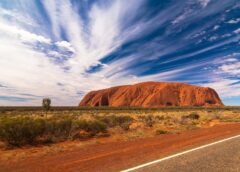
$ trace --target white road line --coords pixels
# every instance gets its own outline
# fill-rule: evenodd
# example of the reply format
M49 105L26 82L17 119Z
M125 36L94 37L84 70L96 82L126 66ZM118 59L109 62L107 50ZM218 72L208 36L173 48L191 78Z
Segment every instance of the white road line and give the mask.
M179 153L163 158L153 161L147 163L131 168L121 171L122 172L130 172L138 169L143 168L147 166L153 165L154 164L159 163L166 160L180 156L194 151L202 149L208 147L224 142L228 141L233 139L240 138L240 135L237 135L235 136L221 140L208 144L195 148Z

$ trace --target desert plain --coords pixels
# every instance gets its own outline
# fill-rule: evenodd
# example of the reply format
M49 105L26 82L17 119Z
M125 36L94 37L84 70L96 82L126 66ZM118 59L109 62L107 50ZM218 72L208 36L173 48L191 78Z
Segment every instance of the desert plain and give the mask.
M212 139L216 136L231 134L231 127L234 134L240 131L239 125L240 121L240 108L236 107L226 107L190 107L148 108L120 108L98 107L93 108L87 107L53 107L47 112L40 107L2 107L0 110L0 129L1 133L0 142L0 172L5 169L14 171L15 165L24 164L34 159L42 159L53 156L58 157L59 154L67 154L71 152L83 152L90 149L90 150L99 146L101 150L107 153L103 148L106 144L109 147L116 145L124 145L136 143L134 147L149 140L158 138L157 142L165 141L166 144L171 142L171 137L181 138L181 133L185 139L195 141L190 137L192 132L196 132L205 131L205 137L209 137L207 133L212 133ZM214 132L207 132L207 130L214 130L214 127L221 127L216 128ZM198 140L202 137L197 136ZM120 151L122 149L114 148ZM99 154L95 151L95 155Z

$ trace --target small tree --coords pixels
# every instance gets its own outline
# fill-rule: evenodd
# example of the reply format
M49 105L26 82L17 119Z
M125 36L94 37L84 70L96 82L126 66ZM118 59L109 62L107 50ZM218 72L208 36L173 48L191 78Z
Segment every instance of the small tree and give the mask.
M49 109L50 111L51 103L51 99L49 98L44 98L42 101L42 105L43 109L47 112Z

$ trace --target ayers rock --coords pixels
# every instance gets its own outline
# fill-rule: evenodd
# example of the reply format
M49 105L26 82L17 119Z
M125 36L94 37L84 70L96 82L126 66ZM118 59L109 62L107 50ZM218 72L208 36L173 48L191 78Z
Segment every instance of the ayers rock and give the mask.
M82 100L78 106L89 106L93 107L98 106L123 107L140 107L153 108L169 106L222 106L223 104L220 99L218 95L214 89L191 85L183 83L171 82L146 82L140 83L134 85L130 85L118 86L110 88L94 91L89 92Z

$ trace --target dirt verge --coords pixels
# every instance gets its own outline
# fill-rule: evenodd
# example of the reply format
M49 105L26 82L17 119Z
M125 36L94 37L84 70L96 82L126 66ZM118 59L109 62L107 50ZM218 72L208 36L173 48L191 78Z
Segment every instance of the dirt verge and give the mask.
M157 136L153 138L145 138L132 141L118 142L112 142L87 146L66 152L61 152L54 155L50 155L42 157L34 157L14 162L10 160L0 162L0 171L17 171L31 172L38 171L117 171L128 168L160 158L173 153L199 145L211 142L223 138L235 135L240 134L240 123L234 123L228 124L217 125L210 128L205 128L187 131L180 134L169 134Z

